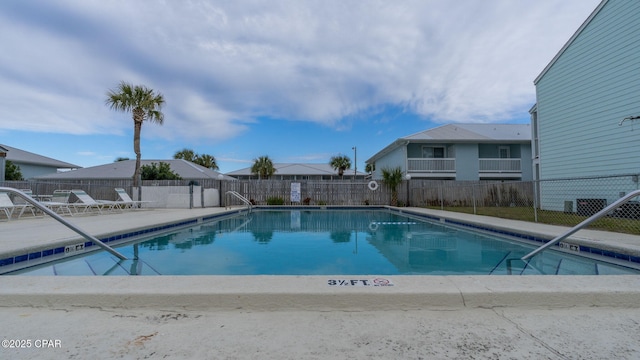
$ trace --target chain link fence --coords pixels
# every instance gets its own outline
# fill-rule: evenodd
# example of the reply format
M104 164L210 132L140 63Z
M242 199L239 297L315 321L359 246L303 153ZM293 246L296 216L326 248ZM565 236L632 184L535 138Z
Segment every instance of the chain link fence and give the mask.
M631 192L639 189L638 175L626 175L576 178L523 182L492 181L480 182L410 180L410 205L459 212L573 227L620 198ZM589 228L640 235L640 198L634 198L587 227Z

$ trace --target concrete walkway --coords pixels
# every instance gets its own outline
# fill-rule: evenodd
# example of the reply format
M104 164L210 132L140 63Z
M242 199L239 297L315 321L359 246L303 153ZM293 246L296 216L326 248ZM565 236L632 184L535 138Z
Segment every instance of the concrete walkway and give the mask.
M471 309L359 311L355 312L329 311L255 311L239 309L226 311L192 310L172 307L152 309L118 309L78 308L68 306L57 308L0 308L3 339L31 340L31 348L0 348L0 358L8 359L280 359L534 359L640 359L640 310L599 307L572 307L556 309L534 308L479 308ZM43 338L56 346L43 348Z
M394 286L330 286L331 276L261 276L61 277L0 276L0 316L2 320L0 359L74 359L87 358L162 359L166 358L189 359L605 359L640 359L640 276L404 276L386 277ZM166 222L205 216L225 209L194 209L190 210L153 210L130 213L70 218L75 224L97 236ZM0 224L0 253L17 252L40 246L43 240L53 244L77 241L77 235L46 218L17 220ZM445 216L544 234L567 229L462 214L440 213L434 210L410 209ZM636 249L638 237L598 232L576 233L577 240L592 241ZM18 349L9 345L24 345Z

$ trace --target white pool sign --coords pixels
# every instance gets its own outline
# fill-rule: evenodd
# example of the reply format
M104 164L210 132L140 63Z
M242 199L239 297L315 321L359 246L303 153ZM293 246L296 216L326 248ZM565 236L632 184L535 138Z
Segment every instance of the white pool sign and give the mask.
M300 202L301 200L301 184L299 183L291 183L291 191L290 195L291 199L291 202Z

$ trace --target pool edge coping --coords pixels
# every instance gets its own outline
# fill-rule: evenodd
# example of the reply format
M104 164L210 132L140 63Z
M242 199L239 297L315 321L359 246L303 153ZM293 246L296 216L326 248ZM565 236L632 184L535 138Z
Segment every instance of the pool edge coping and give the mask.
M474 215L478 220L463 219L459 213L449 212L413 207L403 208L388 206L256 206L255 209L264 210L302 209L311 210L340 209L376 210L385 209L401 215L409 215L460 227L488 232L497 235L504 235L537 242L541 245L555 237L551 235L529 230L515 231L507 226L501 226L494 223L488 225L480 220L486 217ZM65 247L83 243L82 251L75 255L101 249L79 236L69 239L52 244L27 248L18 251L5 253L0 255L0 275L17 270L13 265L25 262L31 262L28 267L39 265L64 258ZM248 211L246 208L225 209L221 212L213 212L208 215L201 215L183 218L167 224L147 225L140 227L134 227L123 230L93 235L105 243L118 245L132 241L139 237L200 223L211 220L230 216ZM613 263L620 262L628 262L637 267L640 263L640 252L635 250L604 243L600 243L577 237L573 235L565 241L555 245L554 249L574 254L580 256L580 252L610 258ZM570 251L560 248L565 244L573 244L577 246L579 251ZM515 222L512 220L495 218L496 221Z
M640 275L598 276L542 276L492 277L484 275L472 276L383 276L393 286L357 286L347 280L352 279L358 281L376 276L341 276L174 276L152 277L94 277L90 276L56 277L0 277L0 307L26 307L61 308L68 307L117 308L181 308L227 310L281 311L302 310L326 311L402 310L517 307L567 308L601 306L605 307L640 308ZM345 279L345 285L328 285L331 279Z

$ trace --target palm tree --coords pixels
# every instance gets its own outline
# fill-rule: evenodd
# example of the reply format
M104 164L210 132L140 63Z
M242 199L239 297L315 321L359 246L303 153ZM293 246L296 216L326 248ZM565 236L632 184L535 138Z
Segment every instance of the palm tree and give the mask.
M184 149L176 152L173 157L175 159L183 159L187 161L194 162L196 162L195 161L197 157L196 153L193 150L185 148Z
M342 178L345 170L350 168L351 166L351 162L349 157L344 155L337 155L332 157L331 158L329 163L333 169L338 171L338 175Z
M383 181L387 187L391 190L392 194L391 202L391 206L398 206L398 193L397 188L402 182L403 178L402 169L399 167L397 167L392 169L388 168L383 168L382 171Z
M369 163L367 163L365 168L365 172L369 173L369 174L373 173L374 170L375 172L375 164Z
M266 179L273 175L276 171L272 161L268 156L262 156L254 159L254 163L251 169L251 173L258 175L259 179Z
M220 169L219 168L216 161L215 157L211 155L205 154L201 154L203 155L197 155L195 162L196 163L209 169L216 170Z
M136 155L136 163L133 178L133 186L139 186L139 180L141 156L140 147L140 135L142 124L145 120L157 123L162 125L164 118L164 114L160 111L165 102L163 95L142 85L138 85L134 86L122 81L115 90L109 90L107 93L106 105L115 111L131 112L134 123L134 151Z
M217 170L219 169L215 157L211 155L207 154L197 154L191 149L184 148L184 149L176 152L173 157L175 159L183 159L192 162L210 169Z

